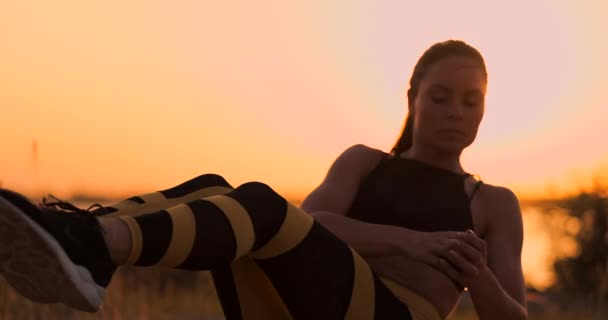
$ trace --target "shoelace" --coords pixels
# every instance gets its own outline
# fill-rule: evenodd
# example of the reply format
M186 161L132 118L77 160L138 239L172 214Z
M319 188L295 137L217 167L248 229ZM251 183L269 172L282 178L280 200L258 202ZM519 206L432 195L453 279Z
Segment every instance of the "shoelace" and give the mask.
M45 197L42 198L42 203L40 204L43 209L49 210L62 211L74 214L78 214L86 217L91 218L91 223L94 219L96 221L92 224L102 232L105 233L105 231L96 220L95 217L103 214L97 214L91 210L98 209L104 211L104 215L107 212L105 207L97 203L90 206L86 209L82 209L78 207L67 201L62 200L50 194L49 193L49 197L53 200L50 201Z
M49 193L49 197L55 202L48 201L46 197L43 197L41 205L45 208L50 208L55 210L60 209L64 211L81 214L94 215L96 214L91 210L98 209L106 211L105 207L97 203L90 206L86 209L79 208L71 203L67 201L62 200L50 194Z

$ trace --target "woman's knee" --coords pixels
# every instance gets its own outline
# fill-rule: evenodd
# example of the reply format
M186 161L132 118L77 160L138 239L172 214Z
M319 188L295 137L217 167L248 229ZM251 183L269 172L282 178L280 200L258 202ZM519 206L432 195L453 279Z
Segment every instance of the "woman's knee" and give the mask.
M256 236L256 243L254 249L264 244L278 232L286 218L288 204L286 200L269 186L264 183L255 181L245 183L236 188L230 194L248 213L254 228Z
M212 173L206 173L198 176L188 181L192 184L199 185L202 187L215 186L221 186L226 187L233 188L225 178L218 174Z

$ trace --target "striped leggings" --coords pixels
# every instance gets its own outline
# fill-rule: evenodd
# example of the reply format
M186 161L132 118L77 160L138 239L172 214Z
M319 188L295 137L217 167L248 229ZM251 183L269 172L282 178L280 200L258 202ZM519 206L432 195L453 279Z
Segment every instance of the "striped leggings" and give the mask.
M287 201L268 186L259 182L250 182L233 189L220 175L205 174L170 189L130 198L105 208L108 213L103 217L114 217L125 221L131 233L132 247L126 265L145 266L161 266L191 270L211 270L226 317L231 320L244 318L291 319L413 319L408 309L379 278L356 252L319 224L309 215ZM244 285L257 295L259 303L269 305L264 311L268 315L246 313L256 307L244 304L238 300Z

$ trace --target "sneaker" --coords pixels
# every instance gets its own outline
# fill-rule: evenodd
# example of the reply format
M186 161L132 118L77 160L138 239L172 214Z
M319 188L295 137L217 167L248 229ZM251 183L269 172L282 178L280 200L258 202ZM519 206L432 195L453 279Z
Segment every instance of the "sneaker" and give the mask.
M117 267L112 261L103 236L103 230L95 214L78 208L66 202L60 201L52 203L43 202L42 206L35 205L22 195L12 191L0 189L0 271L11 285L22 295L36 302L43 303L55 303L60 302L79 310L90 312L99 311L105 291Z

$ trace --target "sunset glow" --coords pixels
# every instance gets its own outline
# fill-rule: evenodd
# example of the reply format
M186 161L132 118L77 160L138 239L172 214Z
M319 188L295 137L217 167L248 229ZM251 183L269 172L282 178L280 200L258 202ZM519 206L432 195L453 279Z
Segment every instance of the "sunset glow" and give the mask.
M399 135L406 113L404 95L413 65L428 45L451 38L462 39L477 47L487 60L489 79L486 114L476 142L463 156L465 167L488 182L511 187L522 197L545 196L548 191L556 195L581 186L595 169L608 161L605 121L608 117L608 93L600 86L608 81L608 44L605 39L607 6L604 1L548 1L499 3L483 1L408 3L394 0L381 5L372 1L315 1L303 3L230 1L219 3L142 1L89 3L16 1L0 4L2 46L0 64L0 89L2 153L0 160L0 180L3 186L35 193L52 191L59 194L88 193L117 197L170 186L204 172L222 173L235 185L252 180L264 180L286 195L302 197L318 184L335 157L347 146L360 142L388 151Z
M321 181L333 160L347 147L359 142L388 152L401 132L407 109L405 95L413 66L424 50L434 43L452 38L464 40L479 49L487 62L489 81L485 115L476 143L463 154L464 167L488 183L510 187L522 198L557 197L589 186L593 174L608 166L608 92L604 87L608 80L608 1L403 1L264 1L111 1L97 2L21 0L0 3L0 133L2 149L0 160L0 186L38 196L49 192L66 198L76 194L117 198L168 188L202 173L219 173L235 186L253 179L266 182L289 199L301 199ZM541 219L531 214L525 256L547 258L547 238L535 238ZM541 287L553 281L545 260L524 259L527 279Z

